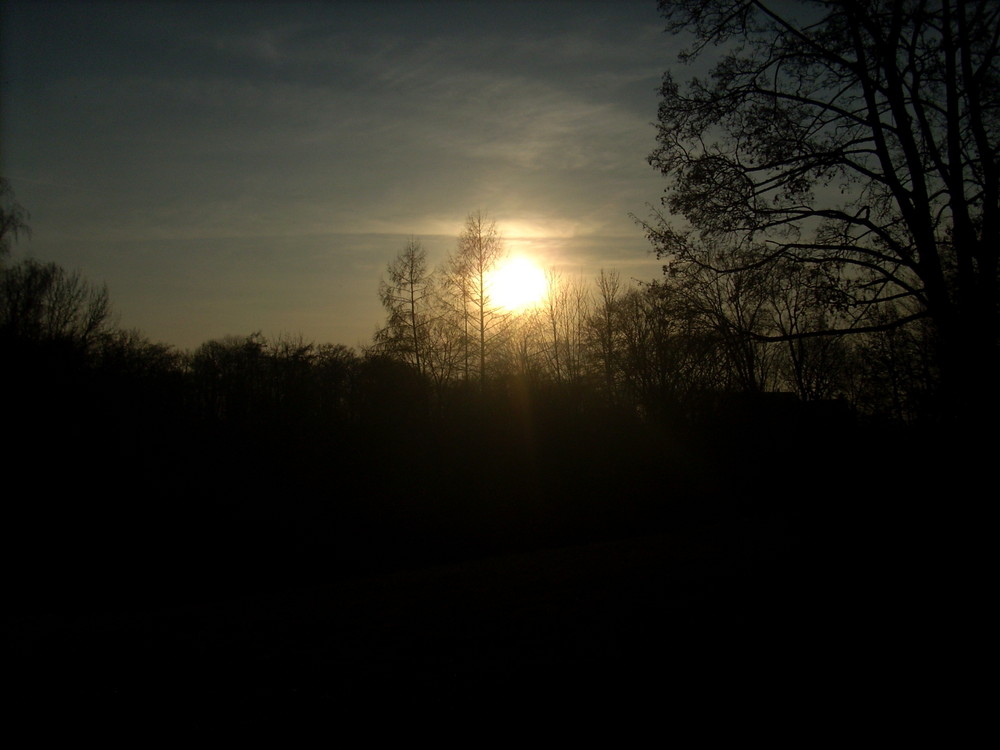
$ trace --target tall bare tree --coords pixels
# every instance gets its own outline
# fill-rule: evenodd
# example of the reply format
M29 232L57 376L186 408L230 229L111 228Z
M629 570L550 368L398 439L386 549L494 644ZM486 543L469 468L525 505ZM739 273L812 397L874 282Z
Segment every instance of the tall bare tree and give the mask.
M387 313L387 324L376 333L376 343L395 356L411 363L422 374L426 372L427 345L431 321L432 279L427 268L426 253L418 239L411 238L394 261L388 265L379 287L379 297Z
M556 382L562 382L564 366L561 357L564 346L560 339L560 320L565 317L567 303L568 291L563 284L561 276L553 268L546 272L547 291L543 306L545 322L551 341L550 357L552 365L552 369Z
M17 240L21 234L30 235L29 214L16 199L9 182L6 178L0 178L0 259L9 254L12 246Z
M618 347L618 327L616 319L619 305L623 291L618 270L607 271L601 269L596 281L597 289L597 302L589 321L591 334L593 338L593 348L603 374L608 397L614 399L616 391L616 382Z
M468 216L451 263L456 289L460 295L465 327L467 334L467 352L474 351L478 364L478 374L481 386L485 385L488 353L501 334L508 315L491 297L488 283L489 275L506 255L500 233L495 222L482 211L476 211ZM468 353L466 370L468 373Z

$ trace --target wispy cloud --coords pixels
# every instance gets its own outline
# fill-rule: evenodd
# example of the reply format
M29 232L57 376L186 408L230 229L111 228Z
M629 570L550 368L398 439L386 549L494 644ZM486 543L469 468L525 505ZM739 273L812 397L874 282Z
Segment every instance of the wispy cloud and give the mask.
M652 147L657 83L666 60L654 10L627 3L501 4L492 16L478 3L446 3L429 13L408 2L383 12L355 2L306 6L214 4L200 6L167 3L108 10L100 24L75 6L64 20L16 20L27 45L4 117L5 168L26 178L19 193L39 219L36 236L66 243L78 240L156 244L173 241L218 243L265 238L384 237L355 247L377 254L372 267L381 267L395 249L386 236L454 236L468 211L485 208L505 224L512 241L527 242L562 263L593 265L596 258L641 251L643 239L626 214L657 198L659 181L644 159Z

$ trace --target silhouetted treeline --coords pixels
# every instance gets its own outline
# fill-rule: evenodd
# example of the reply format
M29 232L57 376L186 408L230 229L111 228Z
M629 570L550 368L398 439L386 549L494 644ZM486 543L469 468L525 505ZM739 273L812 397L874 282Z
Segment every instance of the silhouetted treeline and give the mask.
M858 334L797 337L837 315L835 307L798 268L769 269L767 273L718 275L694 267L671 268L661 281L626 281L615 271L603 271L593 280L550 273L547 297L523 312L506 311L492 300L485 275L504 262L504 254L495 248L485 257L468 249L499 243L496 227L483 228L483 216L475 215L460 238L459 249L437 269L430 269L420 241L413 238L388 267L379 291L387 318L376 334L373 349L411 367L443 392L460 383L487 383L514 377L533 383L584 389L595 397L653 419L690 425L712 415L721 398L777 393L791 394L801 404L820 404L816 409L903 424L937 421L943 416L937 402L938 383L933 330L924 322Z

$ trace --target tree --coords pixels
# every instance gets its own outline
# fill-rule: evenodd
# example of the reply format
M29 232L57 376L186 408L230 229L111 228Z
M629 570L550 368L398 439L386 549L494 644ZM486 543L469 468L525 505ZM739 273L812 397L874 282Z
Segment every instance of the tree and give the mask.
M717 345L725 365L724 374L727 388L749 393L768 390L773 356L765 339L771 335L769 308L773 301L774 286L772 275L763 268L748 263L726 274L713 273L708 265L691 264L671 279L684 317L702 331L710 334ZM740 257L733 252L728 259Z
M479 377L481 387L485 386L487 356L502 331L507 315L491 298L488 282L489 274L505 256L502 239L494 221L480 210L467 217L464 229L459 237L457 251L450 261L454 287L460 296L459 308L463 317L463 327L466 332L466 372L468 377L470 347L478 360Z
M603 373L606 392L609 399L614 400L616 391L617 353L617 337L618 329L616 315L621 296L621 284L619 272L613 270L608 272L601 268L597 281L597 305L590 319L590 327L593 338L595 352Z
M258 425L263 421L261 412L267 390L267 341L259 331L246 336L229 335L204 342L191 355L189 364L196 395L203 414L208 417L244 427Z
M816 279L816 269L792 263L784 262L774 268L769 280L768 300L771 308L771 321L774 328L786 339L783 343L784 356L778 364L785 377L786 385L791 387L800 399L807 401L834 398L842 388L847 361L847 347L843 336L824 336L820 337L798 336L799 332L829 329L828 321L834 314L818 293L822 288L822 281Z
M589 313L590 295L589 290L581 277L566 277L551 268L546 274L546 294L541 306L548 343L546 351L550 369L556 382L570 382L577 381L582 377L587 335L587 317Z
M87 352L111 329L111 306L106 286L97 287L84 280L78 272L69 272L54 263L40 263L32 259L26 259L7 269L0 270L0 339L35 344L65 343L83 354Z
M543 307L547 329L550 331L552 369L556 382L561 382L563 378L563 367L560 358L561 353L559 324L566 306L567 291L561 282L561 277L553 268L546 272L547 292Z
M181 354L169 345L152 342L137 329L116 329L102 337L98 354L100 368L118 378L151 379L168 377L181 374Z
M0 267L0 340L6 344L33 345L67 345L79 353L86 354L112 329L112 310L106 285L96 286L89 283L77 272L69 272L54 263L41 263L32 259L25 259L8 268ZM0 177L0 259L9 254L12 244L23 234L30 236L29 214L16 199L8 180Z
M29 215L22 205L16 201L14 193L7 178L0 178L0 259L9 254L13 243L18 239L21 234L30 235L30 227L28 223Z
M379 296L388 316L386 326L376 334L376 341L391 354L413 364L419 373L424 374L426 367L426 353L430 322L428 307L431 297L431 278L427 270L426 253L418 240L411 238L394 261L387 266L387 274L380 283Z
M777 6L758 0L660 0L668 31L691 33L694 45L680 57L687 62L713 47L722 51L709 80L694 79L682 88L669 73L664 76L658 118L658 146L648 161L671 179L662 204L689 223L678 228L660 214L645 225L661 255L720 275L787 262L817 269L827 297L841 313L822 327L770 336L775 339L880 331L926 317L934 325L943 386L953 408L965 412L994 391L998 373L998 258L1000 238L1000 5L990 0L838 0ZM706 248L734 250L706 257Z

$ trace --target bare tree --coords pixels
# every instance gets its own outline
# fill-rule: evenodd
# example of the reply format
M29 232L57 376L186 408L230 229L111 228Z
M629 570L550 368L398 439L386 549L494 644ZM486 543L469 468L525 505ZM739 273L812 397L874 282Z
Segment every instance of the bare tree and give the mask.
M592 312L593 301L590 289L581 276L570 280L563 280L560 286L560 294L564 294L565 302L557 329L563 342L562 353L562 360L567 379L572 382L581 380L586 372L587 348L587 321Z
M543 306L546 325L550 336L552 369L556 382L561 382L563 378L563 366L560 358L562 345L560 341L560 320L564 317L567 304L567 291L562 282L561 277L553 268L546 272L547 292Z
M681 263L679 269L671 267L667 282L674 287L682 315L698 329L711 334L725 358L727 387L747 392L765 391L772 385L773 365L773 345L767 340L773 333L771 310L773 290L771 274L763 268L745 264L726 274L715 273L704 263ZM714 263L719 256L705 250L705 257ZM732 258L737 251L726 255Z
M426 370L428 337L431 318L432 280L427 268L425 251L417 238L411 238L394 261L387 266L387 271L380 284L379 297L387 313L387 324L376 333L376 341L381 347L393 355L414 365L419 373L424 374Z
M481 388L485 385L488 354L502 332L508 316L491 298L488 283L489 274L505 256L502 239L494 221L481 211L468 215L463 231L459 237L456 254L452 258L451 267L454 288L460 296L460 306L463 316L463 325L466 335L466 372L468 378L469 366L469 354L474 350L478 365L478 372Z
M588 319L591 315L591 292L582 277L569 277L550 269L547 273L547 292L539 311L546 331L545 336L547 340L546 354L549 361L549 369L557 382L578 381L583 375L587 355Z
M30 228L28 222L30 216L21 204L17 202L9 182L6 178L0 178L0 259L10 253L13 243L17 241L21 233L30 236Z
M40 263L32 259L26 259L0 273L0 333L9 338L35 342L62 341L69 343L81 350L89 350L112 326L112 311L107 286L95 286L84 280L78 272L68 272L54 263Z
M841 393L845 382L849 346L844 335L815 337L798 335L805 332L832 329L838 311L824 299L825 280L817 276L820 269L795 263L783 262L770 266L769 291L772 327L785 340L782 345L785 355L778 364L786 381L802 400L830 399Z
M695 43L680 59L689 61L711 48L722 52L710 78L695 79L682 89L669 73L663 78L658 144L649 161L671 179L664 205L690 222L686 229L661 216L646 228L663 256L685 258L719 275L786 261L823 269L830 296L838 299L845 317L827 321L831 327L775 335L784 338L882 330L928 316L937 330L945 386L967 412L975 400L994 390L998 374L998 264L1000 241L1000 5L992 0L880 0L863 4L850 0L780 5L756 0L661 1L669 32L690 32ZM710 260L702 250L725 239L744 252Z
M618 329L616 315L622 292L620 276L618 272L601 269L597 281L597 302L589 321L594 344L593 348L603 374L608 397L614 399L616 391L617 353L617 339Z

